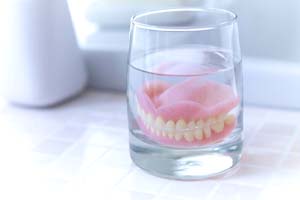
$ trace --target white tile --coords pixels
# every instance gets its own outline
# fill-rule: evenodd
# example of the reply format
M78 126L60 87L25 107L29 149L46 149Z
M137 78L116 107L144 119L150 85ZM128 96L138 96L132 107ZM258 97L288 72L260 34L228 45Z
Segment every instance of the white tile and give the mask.
M42 154L47 154L60 155L67 151L71 146L74 143L69 142L54 140L51 139L47 140L38 145L34 150L35 152L44 153Z
M111 149L111 150L105 153L105 155L98 159L95 164L97 163L102 165L114 167L119 168L123 168L127 169L131 167L133 164L130 157L129 152L130 151L126 151L115 149Z
M262 188L235 184L233 184L223 183L219 185L218 188L209 200L257 200L261 194Z
M291 143L293 139L291 136L281 135L273 134L275 135L269 134L258 133L255 137L250 140L248 144L249 146L255 148L259 148L274 151L278 151L285 152L288 150Z
M107 148L102 147L94 145L86 144L82 143L78 143L70 149L65 155L64 153L64 157L80 160L83 166L86 167L90 166L93 163L98 159L101 157L108 151Z
M246 148L243 153L243 155L241 161L243 164L250 165L265 167L273 168L278 166L284 155L284 152L276 151L275 152L273 151L263 149L255 148Z
M284 123L288 123L292 124L297 125L300 119L300 115L299 111L295 110L291 110L277 109L270 109L268 112L267 121L273 122L274 121Z
M270 184L263 190L259 200L280 200L284 199L293 200L299 200L300 195L299 184L296 185L292 184Z
M193 199L206 199L211 193L217 185L217 182L212 180L205 180L203 181L184 182L182 181L173 181L169 184L161 191L161 195L163 195L182 198Z
M104 166L96 165L90 167L85 169L82 173L80 179L77 181L79 182L86 187L95 187L101 189L109 189L115 186L120 183L121 180L129 173L129 169L123 169Z
M58 140L74 142L79 140L84 136L86 128L85 126L79 125L68 124L60 130L56 131L55 133L50 136L50 138L53 138Z
M163 195L161 195L156 197L152 200L191 200L185 197L184 198L176 197L169 196Z
M291 152L298 153L300 153L300 134L298 134L296 138L294 140L291 148Z
M101 127L96 127L90 126L92 127L88 127L85 133L83 140L84 143L98 145L108 147L114 146L116 144L120 142L124 142L128 143L125 138L127 137L128 131L127 129L121 129L110 127L103 126Z
M243 165L241 165L239 170L236 173L229 177L225 179L220 180L220 182L234 183L237 184L252 186L257 187L262 187L269 183L271 179L273 171L275 170L269 168L263 167L258 167Z
M290 171L288 170L284 167L282 167L275 171L270 182L272 183L270 184L277 184L290 185L288 184L295 185L300 185L300 172L299 170L295 171Z
M125 190L143 192L153 194L157 194L166 186L169 181L165 179L159 178L148 174L140 169L135 169L118 184L118 187Z
M263 125L259 130L260 133L263 134L268 134L282 136L288 136L293 137L294 134L297 127L295 124L279 122L277 121L273 121L271 122L267 122L263 124Z
M286 170L297 171L297 173L300 169L300 154L298 153L290 153L286 155L285 159L283 159L283 162L282 162L280 167L285 169Z
M107 200L153 200L154 196L155 195L140 192L132 191L120 190L116 190L114 193L109 196Z

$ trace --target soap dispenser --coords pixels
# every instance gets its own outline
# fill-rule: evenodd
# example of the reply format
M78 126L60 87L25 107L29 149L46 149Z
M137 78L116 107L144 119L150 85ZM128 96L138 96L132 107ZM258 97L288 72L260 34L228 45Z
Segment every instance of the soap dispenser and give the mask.
M77 95L85 88L87 77L86 71L81 53L78 47L68 7L67 0L10 0L1 2L0 15L0 23L1 27L0 36L0 95L14 103L36 107L45 107L57 104Z

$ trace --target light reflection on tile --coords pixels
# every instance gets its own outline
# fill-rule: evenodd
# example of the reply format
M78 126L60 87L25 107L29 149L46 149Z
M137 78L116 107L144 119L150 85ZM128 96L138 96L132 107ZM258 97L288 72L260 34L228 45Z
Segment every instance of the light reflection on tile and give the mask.
M214 190L217 185L217 181L206 180L204 181L198 181L188 182L174 181L169 184L163 189L161 193L162 195L171 196L182 198L193 199L195 200L200 199L206 199Z
M216 189L215 193L210 200L257 200L261 194L262 188L257 187L245 186L234 184L223 183L219 185L217 191Z
M259 166L272 168L277 167L278 167L279 164L284 155L284 152L282 151L272 151L263 149L253 148L246 148L242 157L242 161L240 161L244 164L249 165Z
M236 173L229 177L225 179L219 180L222 182L232 183L237 184L251 186L258 187L262 187L266 185L270 182L274 169L267 168L263 167L249 166L245 165L241 165L239 170Z
M121 189L132 191L139 191L152 194L157 194L166 186L169 181L168 180L152 176L139 169L135 169L135 170L131 172L128 176L126 176L118 186Z
M69 142L54 140L46 140L35 148L34 151L46 154L49 154L60 155L66 151L73 143Z

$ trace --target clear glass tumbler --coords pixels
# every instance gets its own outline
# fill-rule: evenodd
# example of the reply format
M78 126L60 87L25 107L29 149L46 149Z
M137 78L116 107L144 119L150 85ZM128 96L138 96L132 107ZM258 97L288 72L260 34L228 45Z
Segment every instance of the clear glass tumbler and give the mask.
M220 9L183 8L155 11L142 14L133 17L131 22L128 79L127 95L128 99L128 111L130 135L130 151L132 160L141 168L154 175L175 179L190 180L201 179L221 175L236 167L239 162L241 155L243 140L242 134L243 126L242 70L237 21L237 17L234 13Z

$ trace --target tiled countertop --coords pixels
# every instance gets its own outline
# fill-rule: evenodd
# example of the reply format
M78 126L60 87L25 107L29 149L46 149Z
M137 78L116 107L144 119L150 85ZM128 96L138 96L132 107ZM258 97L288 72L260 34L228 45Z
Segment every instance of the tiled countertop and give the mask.
M0 199L75 199L170 200L215 200L296 199L300 199L300 112L252 107L245 107L245 134L246 142L243 157L240 168L236 173L227 178L188 182L174 181L155 177L147 174L135 166L131 161L129 154L125 95L116 93L99 92L90 90L78 98L68 103L49 109L32 109L15 107L0 100L0 189Z

